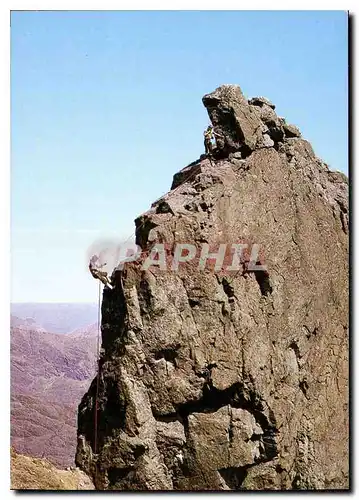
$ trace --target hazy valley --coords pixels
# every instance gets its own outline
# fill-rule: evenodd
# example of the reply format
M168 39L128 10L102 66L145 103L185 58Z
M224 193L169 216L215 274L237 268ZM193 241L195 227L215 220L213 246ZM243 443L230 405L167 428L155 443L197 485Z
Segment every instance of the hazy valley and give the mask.
M97 323L93 321L97 314L96 306L91 304L13 304L11 310L16 316L11 315L11 443L17 452L36 457L45 457L58 466L63 467L74 465L76 442L77 408L81 398L88 388L96 370L96 361ZM46 331L45 327L51 327L51 331Z

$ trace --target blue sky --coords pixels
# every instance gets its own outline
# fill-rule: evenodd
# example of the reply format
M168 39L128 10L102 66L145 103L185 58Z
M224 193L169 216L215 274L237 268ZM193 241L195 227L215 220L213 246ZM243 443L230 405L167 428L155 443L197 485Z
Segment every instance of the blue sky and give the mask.
M11 211L12 287L11 298L13 302L73 302L96 301L97 284L86 272L89 249L95 240L122 240L133 234L135 217L149 208L151 203L169 189L173 174L198 157L203 151L203 130L209 121L201 97L223 83L238 83L247 97L263 95L275 103L277 113L298 126L304 137L312 143L316 153L334 169L347 173L347 12L304 11L160 12L90 12L13 12L11 22L11 180Z

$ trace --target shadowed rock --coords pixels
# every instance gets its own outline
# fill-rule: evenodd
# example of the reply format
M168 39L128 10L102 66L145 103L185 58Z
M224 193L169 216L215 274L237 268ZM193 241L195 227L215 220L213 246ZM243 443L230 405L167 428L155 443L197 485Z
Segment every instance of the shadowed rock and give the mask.
M262 125L260 120L257 115L253 113L239 86L231 85L223 85L210 94L205 95L202 99L216 132L219 136L217 139L217 145L221 155L226 156L233 151L242 150L243 154L247 155L254 150L258 141L260 130Z

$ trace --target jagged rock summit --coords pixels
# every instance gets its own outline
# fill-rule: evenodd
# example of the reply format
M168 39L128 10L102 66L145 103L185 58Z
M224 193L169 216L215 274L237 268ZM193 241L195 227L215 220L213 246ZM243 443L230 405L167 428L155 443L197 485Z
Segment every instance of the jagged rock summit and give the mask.
M204 156L175 175L171 190L136 220L136 238L147 256L157 244L163 244L170 258L177 242L195 245L198 251L207 243L213 252L221 244L255 243L260 249L257 263L265 264L266 270L249 271L245 258L237 272L211 266L201 270L196 259L181 264L176 272L154 265L145 271L140 261L126 263L123 272L113 274L118 286L104 291L102 307L102 356L99 364L98 429L95 437L96 379L79 406L76 464L91 476L97 489L142 490L190 490L347 489L348 484L348 182L343 174L331 171L315 154L297 128L276 115L274 105L262 96L247 100L238 86L224 85L202 98L217 135L217 147L211 159Z

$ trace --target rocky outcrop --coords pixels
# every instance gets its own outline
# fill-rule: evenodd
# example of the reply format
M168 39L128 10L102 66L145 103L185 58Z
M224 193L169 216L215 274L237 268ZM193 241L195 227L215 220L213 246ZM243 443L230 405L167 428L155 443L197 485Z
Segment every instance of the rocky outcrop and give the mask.
M329 170L295 128L276 115L274 105L262 97L247 101L238 86L223 86L203 98L218 139L213 159L204 156L175 175L171 190L136 220L136 239L145 252L137 262L127 262L123 271L114 273L116 288L104 291L102 310L102 355L99 366L96 437L94 429L97 383L95 378L79 407L76 464L92 477L97 489L146 490L348 489L348 185L345 175ZM235 244L258 245L257 268L251 268L245 251L237 269L228 248ZM196 257L173 267L176 243L196 245ZM199 254L205 246L212 253L224 244L223 264L217 268L213 259L201 270ZM165 250L165 259L147 268L143 264L147 255L159 255L160 244Z

